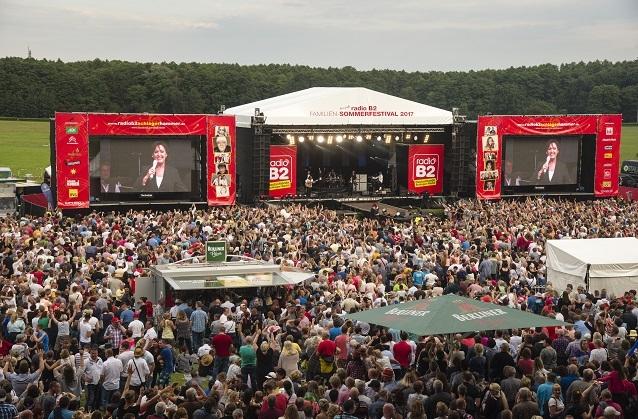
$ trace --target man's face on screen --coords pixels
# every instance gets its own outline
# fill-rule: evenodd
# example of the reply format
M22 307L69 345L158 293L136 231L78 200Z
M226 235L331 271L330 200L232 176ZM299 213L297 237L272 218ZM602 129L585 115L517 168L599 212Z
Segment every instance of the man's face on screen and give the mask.
M504 168L504 170L505 174L509 175L512 173L513 165L511 161L505 161Z
M165 149L163 145L160 144L155 147L153 154L153 159L157 161L159 162L157 163L164 163L166 159L167 155L166 149Z
M111 173L111 169L110 165L106 164L104 164L100 166L100 177L104 179L109 178Z

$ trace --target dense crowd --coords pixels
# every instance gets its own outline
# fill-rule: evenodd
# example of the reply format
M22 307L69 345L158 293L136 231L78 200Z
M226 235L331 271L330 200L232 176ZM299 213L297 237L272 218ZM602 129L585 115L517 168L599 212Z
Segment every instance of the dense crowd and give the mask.
M616 296L601 290L590 294L580 284L558 291L547 281L544 252L546 239L638 236L638 204L618 200L574 201L531 199L491 203L463 200L446 205L443 215L422 214L406 221L382 213L368 219L339 215L334 211L301 206L236 207L186 211L92 214L68 219L55 212L42 217L1 217L0 298L3 320L0 338L0 418L216 418L451 418L636 418L637 359L634 355L638 314L635 289ZM314 280L297 286L266 288L243 293L167 294L163 301L135 298L135 288L150 266L202 255L205 240L226 240L229 252L317 273ZM451 292L564 320L574 326L515 330L484 331L447 338L440 336L413 336L401 331L346 319L348 313Z

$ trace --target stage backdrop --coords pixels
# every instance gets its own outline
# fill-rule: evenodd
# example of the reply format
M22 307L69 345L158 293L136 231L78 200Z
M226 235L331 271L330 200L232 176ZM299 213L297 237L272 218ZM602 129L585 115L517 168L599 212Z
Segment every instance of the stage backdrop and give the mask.
M125 114L55 113L55 131L56 181L57 205L59 209L89 208L90 190L89 155L89 136L141 136L145 137L160 136L188 136L197 135L206 136L207 145L206 150L207 172L207 199L209 205L230 205L234 203L236 194L235 177L235 120L233 116L195 115ZM226 146L223 151L215 147L216 143L223 144L224 140L219 137L225 137ZM218 168L223 162L226 166L226 173L218 174Z
M476 194L479 199L500 199L502 191L502 164L503 136L543 136L596 135L596 151L594 177L594 195L598 197L608 197L618 195L619 180L621 115L572 115L550 116L479 116L477 131L477 151Z
M269 183L269 197L278 198L288 195L296 195L296 170L297 146L289 146L271 145L270 150Z
M428 193L432 195L441 194L443 190L443 181L444 145L438 144L422 144L418 145L410 145L408 155L408 191L415 193Z

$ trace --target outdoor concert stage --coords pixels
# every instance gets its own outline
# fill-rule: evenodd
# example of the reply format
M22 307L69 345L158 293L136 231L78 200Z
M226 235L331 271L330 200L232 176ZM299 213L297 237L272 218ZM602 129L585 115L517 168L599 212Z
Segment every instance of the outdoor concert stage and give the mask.
M63 211L126 210L130 208L181 208L192 205L227 206L237 203L252 204L271 201L314 203L334 202L338 204L396 200L401 208L423 197L477 197L485 200L524 196L575 196L610 197L618 195L621 115L480 116L477 122L466 121L456 108L452 112L363 88L311 88L225 110L223 115L57 113L51 124L52 204Z

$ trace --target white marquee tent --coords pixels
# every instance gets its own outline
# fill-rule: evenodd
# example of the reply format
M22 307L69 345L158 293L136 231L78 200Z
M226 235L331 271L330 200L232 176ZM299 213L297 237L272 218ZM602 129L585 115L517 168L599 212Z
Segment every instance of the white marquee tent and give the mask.
M266 124L272 126L326 126L330 125L401 126L449 125L453 123L452 112L360 87L315 87L255 102L227 109L224 114L236 116L237 127L251 127L251 119L255 113L255 108L259 108L266 118Z
M619 296L631 289L638 289L638 239L634 237L623 238L576 239L570 240L549 240L546 245L547 261L547 278L557 290L564 290L569 282L575 287L579 285L585 285L585 278L589 269L589 291L605 289L610 293Z

